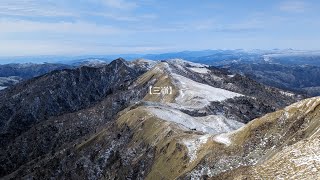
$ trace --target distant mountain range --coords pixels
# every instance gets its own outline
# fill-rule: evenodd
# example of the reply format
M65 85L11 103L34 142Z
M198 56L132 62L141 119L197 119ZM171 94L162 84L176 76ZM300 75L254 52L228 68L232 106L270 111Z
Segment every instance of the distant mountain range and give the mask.
M245 74L259 82L272 86L311 96L320 95L320 82L318 77L320 77L320 51L304 51L288 49L284 50L275 49L271 50L255 50L247 51L240 49L235 50L214 50L192 51L185 51L173 53L155 54L142 55L136 54L127 54L104 56L88 56L66 57L53 56L45 57L37 57L36 61L48 61L52 60L60 63L39 63L41 64L30 63L10 64L0 65L0 89L3 89L16 83L33 77L41 75L54 70L65 69L70 69L83 66L96 67L102 67L110 63L113 58L120 56L132 60L142 57L141 59L162 60L176 58L184 59L194 62L226 68L235 73ZM19 56L18 60L22 60L24 58ZM25 61L33 59L26 57Z
M69 56L48 55L46 56L20 56L4 57L0 57L0 64L5 64L20 63L18 64L27 63L33 63L40 64L45 63L66 64L70 65L83 62L92 59L97 59L110 62L115 59L121 57L131 60L136 59L143 56L144 55L138 54L118 54L116 55L89 55Z
M128 60L132 60L140 58L155 60L161 60L177 58L184 59L190 61L213 65L218 65L227 64L231 62L249 62L254 63L263 62L267 61L268 62L284 64L291 65L297 64L298 65L311 65L320 66L320 51L308 51L288 49L280 50L281 49L266 50L262 50L258 49L250 50L237 49L235 50L212 50L190 51L185 51L168 53L154 54L126 54L104 55L93 55L71 56L32 56L10 57L0 57L0 63L4 64L11 63L26 63L30 62L35 63L55 63L66 64L71 65L94 59L109 62L115 59L120 57Z
M320 66L302 65L294 65L278 64L267 62L262 63L232 63L221 66L220 67L226 68L232 72L237 73L243 74L257 81L267 85L284 89L298 93L307 94L310 96L320 96Z
M67 69L73 68L74 67L69 65L63 64L43 63L42 64L28 63L16 64L18 63L14 64L10 64L0 65L0 90L18 83L18 82L42 75L49 72L56 70Z
M302 51L289 49L283 50L273 49L275 50L254 50L248 51L239 49L237 50L215 50L193 51L185 51L173 53L156 54L152 54L143 56L143 58L155 60L169 59L176 58L181 58L189 61L206 64L213 65L222 65L236 62L247 63L260 63L265 62L282 64L289 65L311 65L320 66L320 51Z

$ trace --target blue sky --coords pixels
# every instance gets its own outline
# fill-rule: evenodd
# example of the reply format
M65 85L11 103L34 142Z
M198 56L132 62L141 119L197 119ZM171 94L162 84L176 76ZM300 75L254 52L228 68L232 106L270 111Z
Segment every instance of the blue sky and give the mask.
M142 0L133 1L125 0L2 0L0 4L0 56L49 55L70 55L136 53L155 53L185 50L218 49L260 49L289 48L309 50L319 49L320 35L320 1L294 0L259 0L247 1L241 0L237 1L189 0Z

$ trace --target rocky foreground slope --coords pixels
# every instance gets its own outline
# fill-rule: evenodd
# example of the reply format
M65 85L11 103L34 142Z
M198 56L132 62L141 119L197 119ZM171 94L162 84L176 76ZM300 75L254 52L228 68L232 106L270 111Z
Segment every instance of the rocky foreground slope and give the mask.
M318 177L319 171L315 171L320 165L316 154L310 154L315 148L306 146L319 141L319 98L307 99L282 109L300 99L297 95L260 84L248 78L212 67L176 59L160 62L141 60L130 62L118 59L103 68L81 68L69 71L57 71L32 80L5 91L1 95L1 141L6 146L1 147L0 166L0 173L3 179L23 178L50 179L189 179L210 178L214 179L253 178L257 179L267 177L276 178L277 173L289 177L296 175L300 177ZM280 172L284 169L274 169L274 164L282 165L288 161L294 161L303 170L299 171L294 167L292 171ZM169 87L170 91L155 93L157 88ZM305 157L310 157L306 166L298 164ZM304 174L313 162L314 167L311 174ZM298 147L299 152L292 156L294 147ZM36 91L36 89L44 86L47 81L47 88ZM37 103L26 103L37 99ZM50 98L49 104L44 103Z

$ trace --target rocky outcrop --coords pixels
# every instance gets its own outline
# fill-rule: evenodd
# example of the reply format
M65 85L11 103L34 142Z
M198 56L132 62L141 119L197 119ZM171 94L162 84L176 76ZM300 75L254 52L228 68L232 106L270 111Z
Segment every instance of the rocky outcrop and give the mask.
M108 65L101 68L81 67L77 69L69 69L56 71L21 83L0 93L0 125L1 143L5 145L8 141L12 140L18 135L29 129L32 125L45 120L53 116L58 116L67 113L71 113L90 106L102 100L109 95L125 89L130 85L130 83L142 73L128 66L126 62L122 59L117 59Z

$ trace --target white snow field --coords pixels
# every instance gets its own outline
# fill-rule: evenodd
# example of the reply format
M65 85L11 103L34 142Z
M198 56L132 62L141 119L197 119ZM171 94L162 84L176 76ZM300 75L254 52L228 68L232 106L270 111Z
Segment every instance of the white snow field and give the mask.
M187 68L195 72L203 74L206 74L210 72L210 70L204 67L199 67L201 68L197 67L190 67L192 68Z
M179 90L179 94L177 98L175 99L177 104L178 104L189 107L198 108L202 108L210 104L210 102L217 101L223 101L227 99L232 98L239 96L243 96L242 94L236 93L226 90L218 88L213 87L205 84L199 83L180 75L173 73L172 72L172 76Z
M214 115L205 116L201 117L193 117L178 110L172 109L173 108L154 106L151 106L147 107L147 110L159 118L163 120L173 122L183 126L189 129L194 130L201 131L208 134L214 135L232 131L233 130L237 129L243 126L244 124L237 121L228 119L222 116Z

